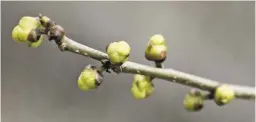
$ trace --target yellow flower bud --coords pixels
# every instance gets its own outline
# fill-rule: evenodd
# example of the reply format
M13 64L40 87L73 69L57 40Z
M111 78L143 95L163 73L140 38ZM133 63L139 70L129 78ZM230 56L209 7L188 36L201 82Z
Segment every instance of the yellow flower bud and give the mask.
M21 18L18 25L24 30L29 30L34 29L40 26L40 22L39 21L36 17L25 16Z
M41 44L43 40L43 36L37 31L35 30L41 26L39 20L35 17L34 17L25 16L21 18L18 25L13 28L12 35L13 40L17 42L20 42L28 44L30 48L31 47L35 48L37 47ZM37 38L38 37L40 38Z
M153 93L154 89L154 87L149 76L139 75L138 74L134 76L134 79L131 90L134 97L134 98L139 99L144 99L151 95Z
M146 47L145 54L146 59L150 61L154 61L160 63L161 63L166 59L167 53L167 48L165 40L163 36L159 34L155 34L157 35L153 35L150 39Z
M146 97L146 91L144 90L140 90L137 86L133 85L131 89L132 94L135 99L145 99Z
M17 42L27 43L29 47L35 48L39 46L40 46L43 41L44 40L43 35L39 35L37 33L33 33L33 30L23 30L18 26L17 26L13 29L12 36L13 40L15 40ZM30 36L32 36L32 38L29 38L30 34L34 34ZM37 40L34 40L34 39L37 39L37 36L39 36L39 39ZM33 39L33 40L33 41L31 40L29 39Z
M24 42L28 40L22 40L20 39L20 35L23 34L23 30L19 27L21 26L15 26L12 32L12 39L17 42Z
M86 91L90 90L91 89L96 89L102 82L103 78L101 77L103 77L98 71L97 73L96 67L89 65L81 72L81 73L78 79L78 86L81 90Z
M117 41L119 42L114 42L108 45L107 48L107 53L109 57L111 63L115 65L120 65L124 62L128 60L128 57L131 49L128 43L124 41Z
M235 94L234 90L227 85L225 84L222 85L218 87L217 88L215 92L214 99L216 104L219 105L223 105L228 103L234 99L235 98Z
M186 110L191 112L192 111L198 111L202 109L203 108L204 100L202 96L198 95L187 94L185 97L184 101L183 102L184 107Z
M149 44L154 45L166 45L166 43L164 37L160 34L156 34L152 36L149 41Z
M167 54L167 47L164 45L150 45L146 47L145 54L146 59L152 61L161 62L159 63L163 62L166 58Z

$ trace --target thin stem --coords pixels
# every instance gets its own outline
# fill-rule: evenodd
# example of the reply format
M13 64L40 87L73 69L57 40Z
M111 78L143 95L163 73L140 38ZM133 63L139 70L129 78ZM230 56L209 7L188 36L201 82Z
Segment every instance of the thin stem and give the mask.
M203 95L204 100L212 100L214 97L212 93L202 93L202 97Z
M155 62L156 67L159 68L164 68L163 63Z
M197 96L202 96L204 100L211 100L215 97L213 95L214 93L215 92L204 91L193 88L189 91L189 94Z
M96 60L101 61L105 59L108 59L108 55L107 54L102 52L89 47L85 45L83 45L72 40L65 36L62 40L62 44L63 42L66 46L66 51L68 51L78 54L89 57Z
M170 68L166 69L157 68L133 62L127 61L121 66L123 74L124 73L141 74L143 75L152 76L156 78L163 79L174 83L178 83L184 85L197 88L204 90L212 91L218 86L223 83L193 75L178 71ZM77 42L76 42L71 39L67 37L62 38L62 43L65 43L66 47L66 50L71 52L85 56L90 57L96 60L101 61L105 59L108 59L108 55L105 53L100 51L81 44ZM237 85L227 84L232 88L233 88L235 92L236 98L251 100L254 100L256 95L255 92L255 87L253 87Z

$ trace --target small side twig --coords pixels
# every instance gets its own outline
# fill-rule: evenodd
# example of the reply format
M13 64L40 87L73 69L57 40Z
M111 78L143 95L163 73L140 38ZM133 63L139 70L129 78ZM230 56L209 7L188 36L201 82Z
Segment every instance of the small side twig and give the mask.
M159 68L164 68L163 63L155 62L156 67Z

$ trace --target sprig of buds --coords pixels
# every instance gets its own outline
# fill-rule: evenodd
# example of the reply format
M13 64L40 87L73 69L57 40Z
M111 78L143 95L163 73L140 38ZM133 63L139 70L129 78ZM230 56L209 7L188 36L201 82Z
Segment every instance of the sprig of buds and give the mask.
M40 14L39 17L35 17L25 16L20 19L17 25L13 28L12 33L12 39L18 43L23 43L27 44L30 48L36 48L40 46L44 39L43 35L47 36L49 40L54 40L61 50L67 49L72 52L81 53L87 56L86 52L94 52L95 57L101 57L96 59L101 61L102 66L98 68L96 66L88 65L82 70L77 80L78 87L83 91L87 91L91 90L96 89L102 84L103 80L103 72L109 72L110 74L110 69L117 73L122 70L122 65L127 61L130 54L131 48L127 42L122 40L113 42L109 44L106 48L106 54L99 54L99 51L86 49L82 50L87 46L80 46L78 51L78 44L71 44L66 41L64 44L65 38L65 33L64 28L57 24L48 17ZM208 91L204 91L195 89L191 89L184 99L183 104L185 109L189 111L200 111L204 106L204 102L207 100L214 100L218 106L222 106L231 102L234 98L238 97L234 90L228 85L224 84L220 84L216 88L212 89L212 88ZM167 57L167 48L166 41L163 35L159 34L156 34L150 37L145 50L145 58L149 61L155 62L155 67L159 68L163 68L163 63ZM152 95L156 86L153 83L154 76L148 76L140 74L136 69L137 74L134 75L131 90L131 92L135 99L145 99ZM252 93L244 94L254 99L256 97Z

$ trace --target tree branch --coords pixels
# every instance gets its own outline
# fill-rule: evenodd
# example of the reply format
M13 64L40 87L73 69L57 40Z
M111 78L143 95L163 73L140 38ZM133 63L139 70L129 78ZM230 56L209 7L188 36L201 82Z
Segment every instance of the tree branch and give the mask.
M133 62L127 61L121 67L121 72L124 73L140 74L145 75L152 76L156 78L162 79L175 83L177 83L192 87L198 88L203 90L212 91L221 84L224 84L222 83L217 81L211 80L193 75L178 71L170 68L166 69L157 68ZM107 59L108 59L108 55L105 53L95 49L89 47L79 43L65 36L63 37L61 41L61 45L59 45L59 47L63 52L64 50L68 51L85 56L89 57L96 60L101 61ZM243 86L239 85L227 84L232 88L233 88L235 92L236 98L243 99L251 100L255 100L256 93L255 92L255 87Z
M61 51L68 51L100 61L103 65L97 70L100 73L106 72L110 72L109 69L117 73L125 73L138 74L148 76L150 76L152 79L157 78L184 85L197 88L202 90L209 91L203 96L208 99L213 99L213 94L216 103L221 104L221 103L226 104L229 100L233 99L235 94L235 98L250 100L255 100L256 93L255 92L255 87L244 86L238 85L228 84L232 89L223 89L226 87L218 87L225 84L217 81L216 81L200 77L182 72L169 68L164 68L162 62L158 62L166 58L166 50L162 50L160 55L165 57L160 58L156 60L151 60L152 57L148 56L149 53L145 52L145 57L151 61L155 61L155 67L145 65L129 61L123 62L116 62L121 64L112 64L107 54L103 52L89 47L85 45L79 43L67 37L66 37L64 29L60 25L56 25L54 21L47 17L40 14L38 18L28 17L23 18L19 23L13 30L12 35L13 39L19 42L25 42L30 45L36 47L40 44L42 40L41 36L44 35L48 36L48 40L54 40L58 46ZM32 26L37 20L40 22L41 26L36 25ZM189 103L195 98L192 98L185 102ZM186 107L191 107L190 104L186 104ZM29 33L27 33L27 29L31 29ZM28 25L29 22L31 25L27 27L24 25ZM156 41L150 43L161 43ZM155 49L161 49L159 46ZM129 57L129 53L125 55ZM22 38L24 37L31 37L29 38ZM166 49L163 46L162 49ZM217 88L216 94L214 94ZM35 30L34 26L37 27ZM24 26L26 27L24 31ZM22 26L23 28L18 27ZM192 101L193 102L198 102L196 101Z

